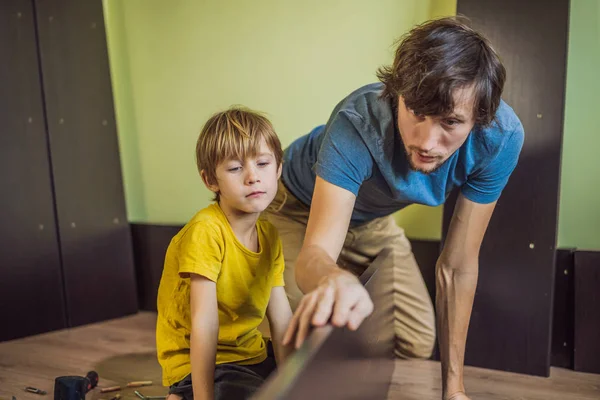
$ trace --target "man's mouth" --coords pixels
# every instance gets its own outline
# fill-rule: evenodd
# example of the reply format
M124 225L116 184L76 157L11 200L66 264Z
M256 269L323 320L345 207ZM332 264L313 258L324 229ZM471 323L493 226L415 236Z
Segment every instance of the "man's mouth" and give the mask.
M432 163L436 161L437 161L438 157L434 156L423 155L423 154L416 152L415 155L416 155L418 160L423 163Z

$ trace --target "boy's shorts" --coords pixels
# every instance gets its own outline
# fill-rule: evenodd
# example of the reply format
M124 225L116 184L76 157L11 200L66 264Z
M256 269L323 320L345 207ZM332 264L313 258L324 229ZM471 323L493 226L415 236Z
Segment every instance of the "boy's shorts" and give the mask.
M220 364L215 366L214 382L214 400L240 400L247 399L257 392L260 387L268 377L276 368L276 364L271 341L269 341L267 347L267 357L262 363L250 365L226 364ZM183 397L183 400L193 400L192 378L190 373L183 380L169 387L169 394L175 394Z

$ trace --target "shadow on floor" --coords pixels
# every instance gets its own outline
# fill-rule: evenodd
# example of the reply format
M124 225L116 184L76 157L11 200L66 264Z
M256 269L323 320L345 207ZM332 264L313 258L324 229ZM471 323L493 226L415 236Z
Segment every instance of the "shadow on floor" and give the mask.
M161 369L154 352L150 353L140 353L124 354L110 357L103 360L96 365L95 370L99 373L100 381L98 387L102 388L119 385L123 388L119 391L108 393L101 393L98 388L87 395L92 399L103 399L108 400L113 398L117 393L121 394L121 399L138 399L134 392L136 390L146 396L157 396L166 395L168 389L162 386L161 375ZM148 386L135 388L126 388L126 383L136 381L152 381L152 386Z

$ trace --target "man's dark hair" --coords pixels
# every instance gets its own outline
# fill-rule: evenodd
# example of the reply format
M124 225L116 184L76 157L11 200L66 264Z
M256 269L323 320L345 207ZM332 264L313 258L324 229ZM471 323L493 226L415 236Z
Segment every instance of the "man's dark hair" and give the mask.
M434 116L447 116L452 113L454 106L453 94L456 89L474 85L474 116L476 125L485 126L492 122L500 102L506 76L506 71L488 39L468 26L464 18L450 17L428 21L415 27L401 38L392 65L381 67L377 72L377 77L385 86L382 96L396 99L402 95L407 107L418 114Z

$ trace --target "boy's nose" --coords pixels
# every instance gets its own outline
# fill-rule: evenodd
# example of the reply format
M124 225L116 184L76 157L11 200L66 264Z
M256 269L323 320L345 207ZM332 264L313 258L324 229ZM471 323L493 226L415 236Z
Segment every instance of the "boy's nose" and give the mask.
M247 173L246 180L247 184L253 184L259 182L259 177L257 172L256 169L251 167L246 170L248 171Z

